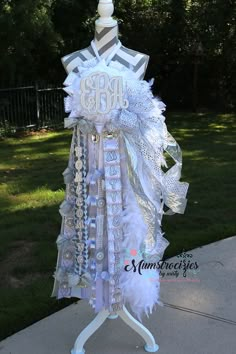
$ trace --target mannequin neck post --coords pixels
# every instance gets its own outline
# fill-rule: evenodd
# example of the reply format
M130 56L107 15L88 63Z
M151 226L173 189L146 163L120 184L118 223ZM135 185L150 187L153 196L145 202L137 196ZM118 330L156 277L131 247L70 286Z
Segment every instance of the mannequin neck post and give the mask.
M114 25L112 26L105 26L101 24L96 21L95 26L95 32L94 39L95 45L98 51L100 56L106 58L113 50L117 44L119 40L118 37L118 25L116 21Z

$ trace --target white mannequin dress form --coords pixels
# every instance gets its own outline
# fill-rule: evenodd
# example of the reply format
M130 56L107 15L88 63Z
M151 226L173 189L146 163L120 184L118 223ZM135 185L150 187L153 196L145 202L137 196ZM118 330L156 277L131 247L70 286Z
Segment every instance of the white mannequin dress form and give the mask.
M100 0L98 7L98 10L100 17L96 22L95 37L93 44L93 49L91 45L87 49L80 50L65 56L62 59L63 65L68 74L72 71L77 72L77 67L80 63L93 57L95 52L100 58L106 58L113 54L118 42L118 27L117 22L111 16L113 13L114 8L112 0ZM107 310L103 310L98 313L93 321L80 333L75 342L73 349L71 350L71 354L85 354L84 345L88 339L103 323L107 319L114 319L120 316L124 322L134 330L144 339L145 343L144 349L148 352L154 352L158 351L159 347L155 342L153 335L138 321L129 313L125 306L124 306L122 310L112 313ZM127 48L122 45L111 59L119 61L122 64L133 69L138 80L144 77L148 62L149 56Z

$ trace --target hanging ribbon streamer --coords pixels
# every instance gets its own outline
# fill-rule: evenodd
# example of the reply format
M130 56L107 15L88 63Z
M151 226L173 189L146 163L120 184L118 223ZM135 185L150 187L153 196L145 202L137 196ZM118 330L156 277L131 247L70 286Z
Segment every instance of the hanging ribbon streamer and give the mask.
M120 254L122 242L122 227L121 223L122 201L122 187L121 178L120 155L119 136L116 134L107 134L104 138L103 148L105 176L106 196L107 218L108 246L108 270L110 275L109 282L109 292L110 312L121 310L123 305L122 300L122 292L120 288L121 263Z

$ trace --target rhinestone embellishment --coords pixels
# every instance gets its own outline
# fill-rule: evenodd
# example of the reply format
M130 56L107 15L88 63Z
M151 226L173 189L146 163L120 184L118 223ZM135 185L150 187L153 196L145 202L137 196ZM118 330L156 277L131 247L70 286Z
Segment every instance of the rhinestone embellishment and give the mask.
M63 253L63 258L67 260L71 260L73 256L72 252L68 250Z
M60 285L63 289L68 289L69 286L67 281L63 281Z
M77 169L80 170L82 168L83 164L81 160L77 160L75 164Z
M104 258L104 253L101 251L99 251L98 253L97 251L96 258L98 261L102 261Z
M97 207L99 208L103 208L104 207L106 203L104 198L99 198L97 202Z

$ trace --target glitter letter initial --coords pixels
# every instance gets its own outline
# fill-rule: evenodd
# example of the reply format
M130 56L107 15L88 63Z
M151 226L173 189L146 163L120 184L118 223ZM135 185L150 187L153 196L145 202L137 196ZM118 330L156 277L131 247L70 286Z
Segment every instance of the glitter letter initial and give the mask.
M108 74L104 72L96 72L92 73L86 77L81 79L80 87L81 91L80 96L80 102L82 107L87 110L89 114L105 114L109 112L115 108L128 108L128 100L123 97L124 93L123 92L122 76L117 76L110 78Z

